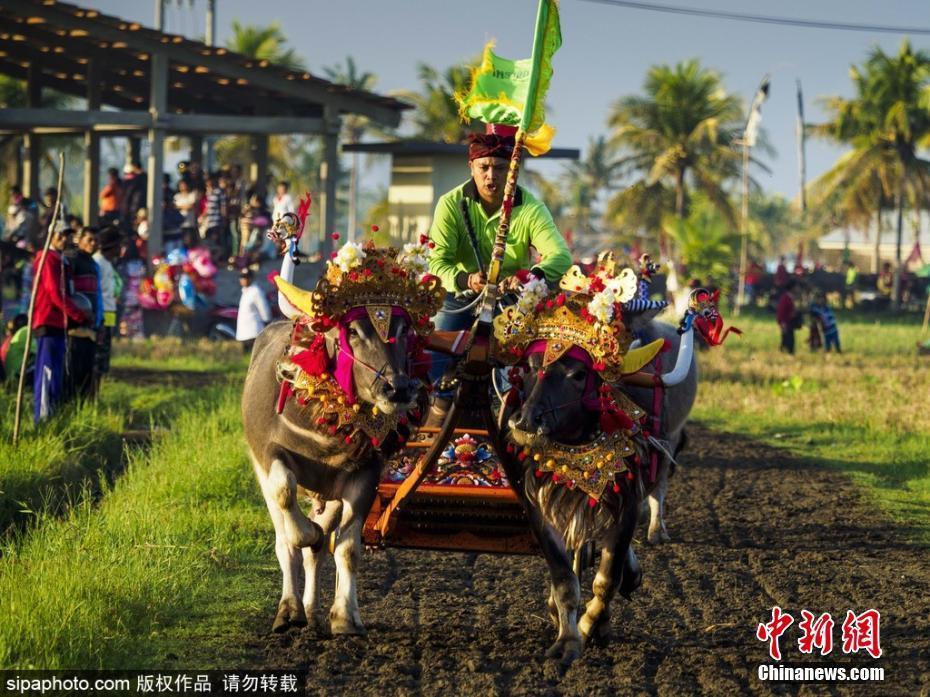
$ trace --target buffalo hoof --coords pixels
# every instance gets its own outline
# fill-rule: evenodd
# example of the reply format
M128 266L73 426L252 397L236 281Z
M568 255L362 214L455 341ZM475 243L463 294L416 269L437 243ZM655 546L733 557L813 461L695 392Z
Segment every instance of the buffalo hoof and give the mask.
M647 542L652 545L656 545L670 542L671 539L666 530L662 528L657 528L654 530L650 530L647 537Z
M330 636L330 623L327 621L324 613L314 609L305 608L305 613L309 621L309 625L316 635L322 637Z
M361 621L357 618L330 613L330 627L332 635L346 635L365 636L367 631Z
M272 627L272 631L276 633L282 633L293 627L301 628L307 626L307 619L303 607L293 599L285 599L280 602L278 608Z
M591 625L586 632L583 628L587 623L583 617L579 624L585 643L597 644L601 645L607 642L610 637L610 614L605 608L598 617L591 621Z
M546 652L546 657L550 659L557 659L559 664L563 669L569 666L580 657L583 647L581 639L569 638L564 638L556 641Z

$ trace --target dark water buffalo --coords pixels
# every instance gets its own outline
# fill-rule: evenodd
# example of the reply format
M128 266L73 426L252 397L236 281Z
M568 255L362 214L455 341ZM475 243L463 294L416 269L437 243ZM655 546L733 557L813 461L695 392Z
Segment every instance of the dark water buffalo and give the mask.
M273 623L273 631L285 631L292 626L306 626L309 617L318 629L325 629L319 599L319 571L330 550L329 537L335 532L334 553L336 568L335 598L329 614L329 626L333 634L360 634L365 632L358 608L356 578L361 552L361 528L374 498L383 463L383 454L362 436L347 444L343 435L332 436L313 427L320 407L314 401L303 407L290 398L279 415L276 410L279 394L276 368L289 344L292 324L281 321L268 326L256 340L242 397L242 414L250 458L275 528L275 548L283 576L282 594ZM397 315L391 319L390 331L396 342L382 342L367 316L348 323L347 337L355 359L352 369L358 401L362 408L375 406L386 415L408 411L423 397L417 381L409 379L407 368L407 318ZM298 505L299 495L307 495L315 502L309 518ZM332 357L335 337L332 331L326 338ZM377 372L367 366L379 366Z
M628 597L641 583L642 573L630 545L634 532L644 491L641 476L607 492L598 504L592 506L588 493L553 482L551 477L537 478L534 461L504 454L502 458L508 476L527 513L528 520L550 570L549 612L558 629L558 638L546 653L566 665L578 658L587 639L606 636L609 628L609 604L616 592ZM600 431L600 412L584 408L585 395L593 388L589 378L593 368L583 361L565 354L540 373L544 356L533 352L528 359L519 408L502 408L499 420L502 440L532 449L553 442L560 446L590 443ZM590 542L597 544L601 552L600 563L593 584L593 596L581 613L580 583L569 552L581 548ZM665 376L669 382L682 382L692 373L693 335L690 330L680 338L680 352L671 354L678 362ZM599 389L601 377L594 372L593 389ZM649 455L641 443L639 453L645 463ZM661 324L653 330L658 337L666 334Z

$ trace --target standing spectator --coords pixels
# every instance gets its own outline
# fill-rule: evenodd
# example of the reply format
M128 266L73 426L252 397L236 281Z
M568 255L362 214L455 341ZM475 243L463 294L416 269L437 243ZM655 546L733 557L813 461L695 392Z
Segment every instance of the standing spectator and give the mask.
M41 248L44 243L46 233L49 227L54 210L57 198L57 191L54 187L50 187L44 192L42 204L44 209L39 218L40 230L40 238L38 242L37 248ZM59 220L63 220L67 219L67 209L63 199L59 206Z
M201 222L202 235L214 258L223 258L229 255L223 253L225 240L227 208L227 200L226 195L219 184L219 180L215 175L211 175L207 182L206 202Z
M810 311L813 321L818 324L823 336L823 341L825 352L830 353L831 347L835 348L837 353L841 353L839 338L838 326L833 312L826 302L826 296L822 291L818 291L813 302L810 307Z
M892 268L891 263L886 261L882 264L882 268L876 280L876 289L880 296L886 299L890 300L894 286L894 274Z
M858 270L855 264L850 260L845 262L846 268L844 284L843 303L844 307L855 307L856 297L856 288L858 276Z
M137 211L134 227L135 233L133 240L139 255L143 261L148 259L149 224L147 214L147 209L143 207Z
M200 192L204 192L206 188L206 177L200 162L196 161L191 161L187 169L186 177L191 189Z
M108 224L116 222L119 218L120 207L122 196L122 192L123 186L117 169L112 167L107 170L107 181L99 196L99 214L101 224Z
M183 178L178 181L178 190L174 197L174 206L182 216L181 225L181 234L183 240L187 233L197 229L197 209L199 201L199 194L191 186L187 179Z
M249 198L248 204L244 207L241 222L241 227L243 238L244 254L248 264L262 261L262 250L268 247L273 250L273 243L267 239L265 232L271 227L271 215L262 199L258 194L253 192ZM270 250L269 257L274 258L274 252Z
M289 193L289 183L286 181L280 181L277 185L276 194L274 198L273 208L272 212L273 220L277 220L286 213L293 213L297 211L292 197Z
M103 320L103 306L100 282L100 271L93 257L97 249L97 233L94 228L85 227L76 238L76 248L68 255L71 263L71 284L74 295L83 295L90 308L89 317L83 322L67 329L68 340L69 362L67 367L64 393L66 399L76 398L83 399L93 396L94 372L98 330Z
M100 277L100 289L103 313L103 321L98 336L94 376L94 393L98 392L103 375L109 372L110 357L113 332L116 326L117 308L123 285L121 277L115 270L113 263L120 255L120 238L118 230L114 227L107 227L99 232L99 250L92 256L98 266Z
M120 208L120 219L124 230L131 230L139 210L146 206L147 190L147 176L138 162L132 162L124 168L125 177Z
M774 282L777 289L785 289L788 283L789 277L786 265L786 260L785 256L781 256L774 276Z
M8 211L8 216L3 239L14 244L22 242L29 251L35 252L39 250L40 232L39 221L34 203L24 197L18 187L12 187L11 192L11 201Z
M229 199L228 204L228 213L231 239L232 256L239 256L244 250L246 239L242 232L241 218L243 209L246 204L246 195L247 183L242 175L242 167L237 163L232 165L229 172L227 190Z
M778 301L776 309L776 319L781 331L780 351L793 354L795 350L795 333L799 316L797 312L794 295L796 291L796 284L792 280L782 293Z
M64 228L54 231L42 273L38 278L32 323L37 339L37 353L34 378L34 420L36 424L52 414L62 398L65 352L65 336L66 318L79 324L90 318L64 291L65 283L64 261L62 255L68 236ZM40 251L34 263L34 273L38 272L43 255Z
M242 290L237 317L236 340L243 343L243 349L245 353L250 353L255 339L272 319L269 305L261 288L253 282L253 272L247 268L243 268L240 274L240 283Z

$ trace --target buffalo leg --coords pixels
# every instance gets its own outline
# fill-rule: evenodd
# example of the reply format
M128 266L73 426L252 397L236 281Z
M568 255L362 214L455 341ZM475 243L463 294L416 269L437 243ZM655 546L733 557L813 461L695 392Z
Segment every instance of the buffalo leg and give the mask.
M364 521L374 499L380 467L360 471L356 476L347 482L342 495L342 514L334 550L334 556L336 568L336 584L334 601L330 613L330 626L333 634L350 634L361 635L367 633L361 619L358 605L356 577L361 558L361 532Z
M579 622L580 633L587 639L606 636L609 630L609 604L618 588L627 596L638 586L641 576L638 562L630 547L638 513L635 498L628 493L624 497L622 513L614 529L608 537L602 550L601 561L593 583L593 598L587 603L584 615Z
M268 482L269 478L253 459L253 463L267 507L275 529L275 550L282 574L282 591L272 628L273 632L286 632L291 626L300 627L306 626L307 622L302 605L297 601L303 585L303 569L301 563L301 552L299 546L293 544L288 534L285 519L285 514Z
M665 500L668 488L668 477L670 465L669 461L665 456L660 456L659 470L655 487L648 497L648 501L650 513L650 519L647 537L647 541L651 544L657 544L670 541L665 524Z
M325 622L320 603L320 572L330 553L328 538L333 531L339 519L341 512L341 501L333 500L326 502L321 513L313 517L314 521L321 527L324 537L323 544L317 549L309 547L303 548L303 561L305 581L303 597L303 605L306 616L318 633L322 634L328 632L329 628Z

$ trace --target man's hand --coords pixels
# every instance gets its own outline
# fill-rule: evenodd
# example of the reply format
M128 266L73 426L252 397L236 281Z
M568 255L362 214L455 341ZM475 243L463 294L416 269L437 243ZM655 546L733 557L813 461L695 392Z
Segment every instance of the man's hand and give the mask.
M487 283L487 275L483 272L476 272L468 275L467 284L468 289L478 293L482 291Z
M522 282L515 274L504 279L499 285L500 290L505 293L512 292L518 292L522 287Z

